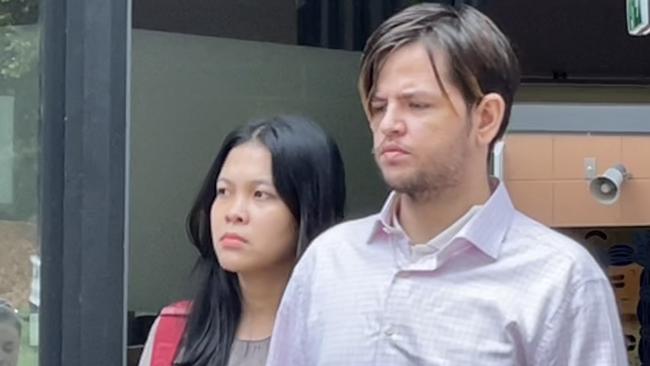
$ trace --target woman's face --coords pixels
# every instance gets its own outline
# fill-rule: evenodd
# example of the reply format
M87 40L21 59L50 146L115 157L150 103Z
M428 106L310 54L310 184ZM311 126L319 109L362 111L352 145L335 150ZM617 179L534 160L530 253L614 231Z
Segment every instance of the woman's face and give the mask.
M272 160L269 150L259 142L252 141L239 145L231 150L225 161L216 183L216 197L211 208L211 231L214 248L219 262L226 271L241 273L270 270L280 266L294 265L296 259L297 223L287 206L280 197L273 183Z
M18 361L20 342L20 336L15 326L11 324L4 323L0 323L0 366L16 366Z

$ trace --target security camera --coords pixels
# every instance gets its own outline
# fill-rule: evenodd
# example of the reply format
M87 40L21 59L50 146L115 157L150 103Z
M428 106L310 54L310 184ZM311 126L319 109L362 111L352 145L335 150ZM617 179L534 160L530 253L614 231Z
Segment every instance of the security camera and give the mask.
M620 195L621 187L624 182L629 176L629 175L625 168L622 164L618 164L606 170L604 174L593 179L590 183L590 191L599 203L606 205L612 205L617 201Z

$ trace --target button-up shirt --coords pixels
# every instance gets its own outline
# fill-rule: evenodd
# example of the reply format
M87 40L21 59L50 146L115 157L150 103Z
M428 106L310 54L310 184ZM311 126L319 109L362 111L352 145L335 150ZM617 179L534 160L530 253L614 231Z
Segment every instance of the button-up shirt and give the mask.
M379 214L338 225L317 238L297 265L285 292L277 316L267 366L366 365L389 366L412 365L535 365L544 366L555 365L622 366L627 364L624 340L613 292L607 278L595 261L581 245L516 211L505 188L500 183L485 204L471 211L432 241L437 245L414 246L403 231L391 219L399 196L392 193Z

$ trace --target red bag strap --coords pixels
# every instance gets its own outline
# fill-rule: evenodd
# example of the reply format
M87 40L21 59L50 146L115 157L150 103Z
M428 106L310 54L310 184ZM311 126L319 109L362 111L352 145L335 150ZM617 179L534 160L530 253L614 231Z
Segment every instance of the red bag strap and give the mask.
M185 328L191 305L190 301L181 301L165 307L161 312L153 346L151 366L171 366L177 356Z

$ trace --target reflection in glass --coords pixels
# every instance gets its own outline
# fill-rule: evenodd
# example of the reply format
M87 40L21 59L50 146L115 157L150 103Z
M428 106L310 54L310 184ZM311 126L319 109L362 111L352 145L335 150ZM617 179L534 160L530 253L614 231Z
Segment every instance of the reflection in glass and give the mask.
M40 28L38 24L38 0L0 0L0 95L0 364L15 366L33 366L38 364L38 312L40 293L40 249L37 228L37 211L38 197L37 193L39 100L39 44Z
M17 366L20 349L20 342L22 325L16 309L7 302L1 299L0 300L0 365L7 366Z
M360 0L356 1L342 0L292 0L224 2L207 0L133 0L133 28L236 39L357 51L362 49L367 38L381 22L399 10L414 4L424 2L423 0ZM452 0L438 0L435 2L452 3Z

